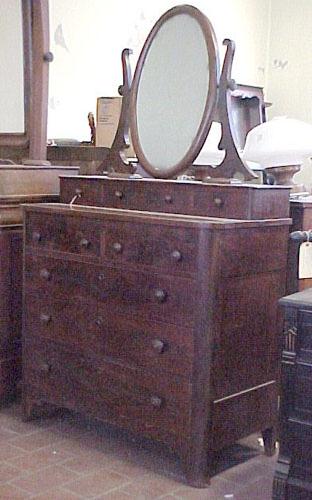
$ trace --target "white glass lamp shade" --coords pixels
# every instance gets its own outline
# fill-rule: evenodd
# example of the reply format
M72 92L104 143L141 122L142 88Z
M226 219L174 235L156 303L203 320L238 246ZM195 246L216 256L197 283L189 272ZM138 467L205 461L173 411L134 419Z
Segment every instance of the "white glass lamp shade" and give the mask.
M301 165L306 158L312 156L312 125L298 120L284 117L278 117L257 126L248 133L245 146L242 155L243 160L256 162L260 164L262 168L266 168L280 166Z

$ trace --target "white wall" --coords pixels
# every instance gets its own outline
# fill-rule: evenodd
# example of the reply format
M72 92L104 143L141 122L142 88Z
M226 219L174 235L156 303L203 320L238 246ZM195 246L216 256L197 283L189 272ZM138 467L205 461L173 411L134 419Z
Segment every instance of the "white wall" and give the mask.
M122 80L120 57L121 51L124 47L131 47L135 53L133 60L135 61L146 37L156 20L169 8L180 2L169 0L160 0L153 2L142 0L50 0L51 49L55 57L54 61L50 66L50 88L48 130L48 138L69 137L81 140L89 140L89 132L87 116L89 111L95 112L96 100L97 96L106 96L117 95L117 89ZM222 40L226 37L234 39L237 46L233 75L238 82L263 86L265 81L270 5L270 0L221 0L215 1L197 0L191 3L201 9L210 19L215 29L219 43L221 56L223 55Z
M275 116L286 116L302 120L312 124L312 0L272 0L271 23L268 64L266 87L266 98L273 103L268 112L269 119ZM299 183L303 183L308 187L312 185L312 161L307 159L300 173L295 176L294 180ZM312 136L311 138L311 151L312 149Z
M1 37L0 48L0 133L24 133L24 86L23 63L23 46L22 23L22 15L21 0L0 0L0 33Z

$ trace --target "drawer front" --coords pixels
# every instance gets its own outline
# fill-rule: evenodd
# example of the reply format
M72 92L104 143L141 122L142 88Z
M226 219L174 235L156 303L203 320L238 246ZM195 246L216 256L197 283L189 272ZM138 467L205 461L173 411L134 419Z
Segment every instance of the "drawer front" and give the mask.
M220 186L204 186L199 186L194 197L194 207L192 213L195 215L208 215L212 217L229 218L247 219L251 218L250 214L249 191L248 189L238 189L233 186L229 188Z
M34 247L37 249L45 249L45 250L66 252L88 256L99 257L100 253L100 222L81 217L77 218L73 217L69 217L62 214L44 214L33 213L27 215L26 222L26 244Z
M118 224L108 223L105 227L105 232L102 233L101 249L102 255L105 259L115 263L121 263L137 265L152 266L162 270L162 272L173 274L185 273L190 274L196 272L198 240L198 231L193 228L183 228L160 225L153 225L119 222Z
M151 181L147 182L143 180L139 181L127 181L109 180L104 183L103 196L101 206L118 208L123 209L130 209L154 212L181 213L188 213L193 203L193 192L189 189L187 185L170 183L158 181Z
M60 178L60 203L70 203L76 195L77 197L74 201L74 205L100 206L100 202L103 196L103 183L98 181L94 179L74 179Z
M191 379L193 364L193 346L192 331L173 325L164 325L155 323L139 321L133 319L125 320L115 317L114 313L103 315L97 305L96 301L91 301L87 297L80 300L73 299L69 296L58 299L45 298L45 300L37 299L27 292L25 302L26 307L25 320L25 329L26 335L35 336L39 338L57 342L69 347L71 346L77 351L108 358L129 366L146 368L150 370L156 370L160 377L166 376L170 373L175 373Z
M24 379L27 395L31 393L31 397L71 409L84 412L133 430L138 430L151 436L169 432L175 434L185 433L189 431L191 385L181 378L171 376L161 380L156 376L144 371L130 369L118 364L106 363L98 358L81 356L56 344L47 342L42 343L33 339L28 338L25 342L23 355L24 359Z
M34 297L38 295L42 301L46 296L60 299L69 296L74 300L82 301L86 298L97 302L98 313L106 317L112 314L116 317L149 319L174 324L193 326L196 309L196 281L180 277L175 278L144 272L133 272L106 266L90 265L82 263L28 255L25 264L25 281L26 293Z

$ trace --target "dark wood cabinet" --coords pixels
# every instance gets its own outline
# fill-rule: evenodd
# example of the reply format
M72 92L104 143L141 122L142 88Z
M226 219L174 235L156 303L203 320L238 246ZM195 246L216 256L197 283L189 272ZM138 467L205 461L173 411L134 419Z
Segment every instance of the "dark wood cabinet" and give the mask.
M216 451L255 431L263 431L267 453L272 452L277 422L279 335L277 300L284 295L289 219L253 220L237 220L109 208L45 204L25 207L23 376L23 397L24 413L27 418L56 407L63 407L80 412L143 436L163 443L179 454L188 482L201 488L209 482L209 466ZM94 190L115 192L120 189L101 182L92 184Z
M282 360L282 390L280 408L280 449L273 487L273 500L312 500L312 373L312 288L287 296L280 301L285 317L283 355Z
M0 274L0 401L3 402L8 398L15 394L17 384L21 377L21 344L22 310L22 226L17 224L0 225L0 253L1 257Z
M298 264L299 260L298 257L299 245L297 242L289 240L288 260L287 285L286 289L288 294L303 290L312 286L312 278L298 279ZM290 216L292 219L291 231L308 231L312 229L312 202L307 200L305 202L303 197L301 200L292 200L290 203Z

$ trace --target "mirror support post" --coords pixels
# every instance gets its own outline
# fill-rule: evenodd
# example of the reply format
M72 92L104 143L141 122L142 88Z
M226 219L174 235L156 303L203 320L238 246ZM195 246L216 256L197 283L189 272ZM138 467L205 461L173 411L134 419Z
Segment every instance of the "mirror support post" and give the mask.
M47 150L46 146L47 140L47 125L48 103L48 82L49 64L52 60L53 56L49 51L49 4L48 0L32 1L31 23L32 65L32 74L30 88L29 138L29 156L31 160L40 161L46 159Z

